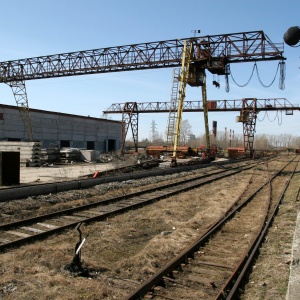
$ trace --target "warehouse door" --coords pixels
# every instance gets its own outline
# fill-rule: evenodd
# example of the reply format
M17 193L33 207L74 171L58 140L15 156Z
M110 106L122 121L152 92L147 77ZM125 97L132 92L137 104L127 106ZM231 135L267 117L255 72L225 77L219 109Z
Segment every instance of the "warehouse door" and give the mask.
M87 141L87 150L95 150L95 142L93 141Z
M106 139L105 144L105 152L107 153L116 151L116 140L110 139Z
M68 140L61 140L60 143L60 147L63 148L69 148L70 146L70 141Z
M5 152L0 152L0 186L3 185L16 185L20 184L20 152L7 152L3 151Z
M116 141L111 139L109 139L108 142L108 152L112 152L116 150Z

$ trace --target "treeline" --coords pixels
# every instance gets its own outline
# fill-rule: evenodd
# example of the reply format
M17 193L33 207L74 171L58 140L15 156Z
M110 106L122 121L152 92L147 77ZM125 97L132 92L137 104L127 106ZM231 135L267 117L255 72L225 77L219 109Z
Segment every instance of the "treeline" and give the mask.
M293 148L300 149L300 136L294 136L290 134L271 135L265 134L256 134L254 137L254 149L265 150L270 150L286 148ZM229 147L244 147L244 138L242 134L230 134L223 132L219 132L215 139L212 135L210 138L211 144L215 144L219 147L225 149ZM205 134L201 135L191 140L187 139L181 140L180 145L184 145L189 146L193 148L201 146L206 144ZM151 141L148 139L143 139L139 141L139 147L145 147L149 145L165 145L165 140L159 136L158 138ZM127 147L133 146L132 140L128 140L126 143Z

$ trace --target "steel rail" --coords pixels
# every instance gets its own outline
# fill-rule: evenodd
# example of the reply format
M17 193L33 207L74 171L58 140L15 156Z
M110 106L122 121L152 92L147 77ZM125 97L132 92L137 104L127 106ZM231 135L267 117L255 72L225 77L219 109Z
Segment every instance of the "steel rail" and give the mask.
M119 207L106 212L100 213L91 217L81 217L80 221L76 221L65 225L29 236L0 244L0 251L3 251L9 248L19 246L35 240L44 238L68 228L76 226L79 222L90 223L96 221L102 220L117 214L146 205L150 204L161 199L179 194L198 187L212 182L238 173L251 168L257 163L246 166L238 167L227 170L220 170L211 174L206 174L187 180L185 179L179 182L165 184L161 186L144 190L138 192L107 199L101 201L48 214L14 222L0 225L0 230L4 231L22 226L36 224L36 223L62 216L80 212L102 205L106 206L109 204L118 202ZM133 201L128 201L128 199L136 199ZM157 195L154 194L159 191ZM144 194L143 198L140 197Z
M275 206L271 214L268 219L265 223L261 231L256 238L252 245L251 250L244 258L244 259L241 263L241 268L240 268L238 276L230 279L225 285L222 290L216 298L216 300L226 299L227 300L235 299L236 296L244 278L252 263L255 258L260 247L263 243L264 239L268 232L268 231L272 224L277 213L285 193L290 183L290 182L294 175L299 164L300 159L299 159L295 166L293 171L290 176L290 177L286 182L279 197ZM230 291L229 293L227 292L228 288Z
M122 181L139 179L154 176L163 176L188 171L209 167L216 165L225 165L238 163L250 160L251 159L244 159L239 161L234 160L222 161L210 163L202 163L190 165L179 166L175 168L170 167L162 169L157 168L152 170L134 172L130 172L132 166L123 167L107 171L101 172L100 177L92 178L82 178L75 180L71 180L60 182L28 185L24 185L0 189L0 202L15 200L32 196L37 196L46 194L55 193L71 190L89 188L101 184L112 182L120 182ZM113 175L114 172L117 175Z
M271 179L269 179L265 182L255 191L242 203L236 207L233 211L225 213L223 217L221 218L213 225L200 237L191 245L186 248L177 256L168 263L155 274L147 280L138 288L125 298L123 300L138 300L143 298L148 293L154 296L155 294L151 292L154 288L156 286L163 282L165 277L173 273L174 270L181 270L181 264L190 264L189 259L194 257L195 252L199 251L200 247L206 243L225 223L235 216L236 212L240 211L244 206L248 204L257 193L270 182L270 180L274 178L280 174L292 161L289 161L285 166L273 175ZM237 272L239 270L234 270Z

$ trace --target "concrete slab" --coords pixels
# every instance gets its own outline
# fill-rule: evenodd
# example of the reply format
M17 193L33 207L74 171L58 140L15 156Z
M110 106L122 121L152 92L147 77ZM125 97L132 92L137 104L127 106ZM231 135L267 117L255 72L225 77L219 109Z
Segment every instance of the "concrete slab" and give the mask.
M92 163L88 164L84 164L64 165L55 165L52 167L20 167L20 184L37 183L37 182L42 183L54 182L68 180L77 179L81 177L86 175L93 174L97 171L101 171L100 172L113 169L114 168L113 164L109 163Z

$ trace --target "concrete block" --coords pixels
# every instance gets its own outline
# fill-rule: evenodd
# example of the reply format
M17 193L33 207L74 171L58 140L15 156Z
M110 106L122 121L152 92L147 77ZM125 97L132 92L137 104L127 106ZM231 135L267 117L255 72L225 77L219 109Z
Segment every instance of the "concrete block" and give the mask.
M94 150L80 150L80 160L85 161L90 161L92 162L97 161L97 152Z

